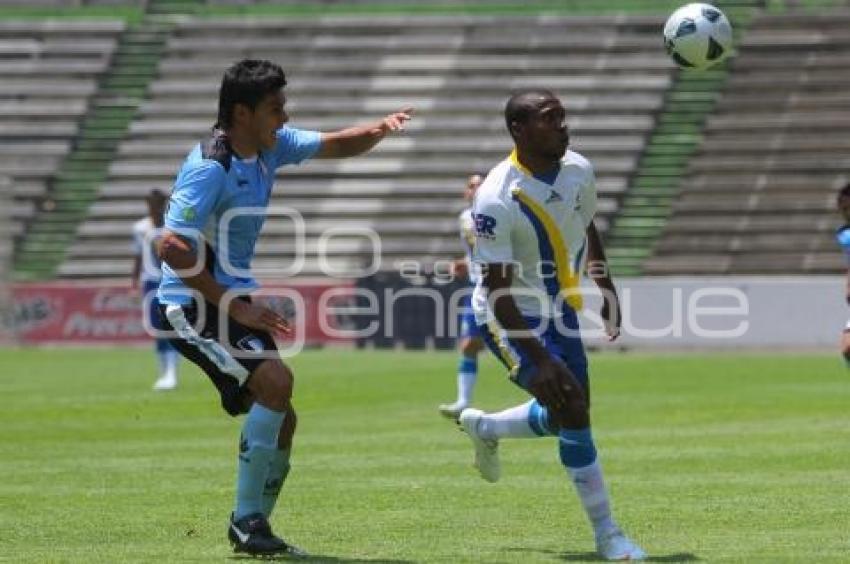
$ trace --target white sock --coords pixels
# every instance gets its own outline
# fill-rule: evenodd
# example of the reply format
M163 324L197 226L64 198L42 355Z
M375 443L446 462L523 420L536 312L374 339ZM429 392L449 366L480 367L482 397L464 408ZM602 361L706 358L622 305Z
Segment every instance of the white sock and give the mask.
M474 388L477 378L477 374L468 372L459 372L457 377L458 399L457 398L458 403L465 405L470 405Z
M568 468L569 474L597 537L605 534L617 528L611 514L610 503L603 476L601 467L598 460L587 466L579 468Z
M156 355L158 363L159 373L160 378L165 377L168 369L168 363L167 352L157 351Z
M177 367L179 359L179 353L173 349L164 353L165 359L165 371L164 375L170 380L176 382L177 378Z
M518 438L525 438L538 437L528 422L530 408L534 400L496 413L486 414L481 417L478 427L478 435L485 439Z
M178 353L175 351L158 351L157 356L159 368L160 379L172 382L176 382L176 369L178 358Z

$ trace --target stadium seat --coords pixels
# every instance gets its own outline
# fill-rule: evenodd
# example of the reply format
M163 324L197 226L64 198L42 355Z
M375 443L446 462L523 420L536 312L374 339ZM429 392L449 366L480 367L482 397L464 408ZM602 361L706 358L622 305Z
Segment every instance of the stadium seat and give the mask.
M841 256L832 234L842 221L834 209L837 189L848 181L850 137L849 97L850 68L850 11L832 11L828 14L759 14L743 36L723 93L707 123L699 150L691 160L672 209L672 215L644 268L646 274L693 274L698 273L755 274L830 273L842 270Z
M564 97L575 148L594 160L600 196L600 229L605 230L617 208L672 79L670 64L658 46L657 16L564 16L498 18L462 16L297 19L261 18L205 18L180 20L170 38L148 96L120 147L94 206L81 226L60 270L63 276L124 276L130 271L130 224L144 213L143 197L151 187L169 188L185 154L208 132L215 118L217 89L223 69L239 57L265 57L279 62L287 73L290 123L303 128L330 130L375 118L410 102L418 110L405 135L391 137L371 155L345 161L320 161L282 169L271 206L289 206L301 212L307 224L308 252L304 274L317 274L316 243L324 228L339 225L372 229L381 235L384 266L417 256L424 261L452 258L460 254L456 217L463 206L460 193L467 174L487 170L508 154L511 145L502 118L503 104L513 89L546 85ZM285 242L286 220L268 219L256 260L260 261L289 256ZM354 267L369 259L362 246L343 237L327 253L340 263ZM107 244L111 254L96 254L98 240Z
M18 240L48 192L48 187L71 148L71 144L97 90L97 80L107 66L118 36L125 27L123 21L95 20L52 19L48 20L0 20L0 96L0 167L9 178L9 192L13 198L11 207L14 237ZM30 6L61 6L64 2L39 0L25 3Z

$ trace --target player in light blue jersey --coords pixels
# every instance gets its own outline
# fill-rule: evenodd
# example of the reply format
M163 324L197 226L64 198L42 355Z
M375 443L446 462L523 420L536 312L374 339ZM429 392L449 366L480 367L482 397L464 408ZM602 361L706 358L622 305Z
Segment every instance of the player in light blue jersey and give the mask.
M484 346L471 306L471 293L467 293L459 304L462 309L460 316L459 350L461 354L458 366L457 379L457 396L455 402L448 404L441 404L438 408L441 415L456 421L462 410L469 406L477 379L478 369L477 356ZM475 241L474 224L472 217L472 204L475 193L483 180L483 174L475 173L468 177L464 192L464 200L470 205L459 214L460 239L466 255L453 263L455 275L466 277L474 288L478 279L478 271L472 260L472 255Z
M134 261L131 277L131 286L134 291L138 291L141 285L142 308L143 320L146 326L158 330L163 328L160 319L156 294L161 279L161 264L153 249L163 227L164 211L169 197L159 189L152 189L146 198L149 214L135 223L132 230L133 236ZM174 389L177 385L177 367L179 354L166 338L159 336L154 339L160 375L153 386L154 391L165 391Z
M850 184L846 184L840 191L837 198L837 207L845 222L836 232L836 238L843 251L848 269L845 290L846 301L850 305ZM848 367L850 367L850 320L848 320L842 335L841 345L843 355Z
M158 294L164 325L173 332L172 342L183 355L203 369L220 392L222 406L231 415L247 413L240 436L235 506L228 528L228 537L235 551L256 555L300 554L299 550L272 533L268 520L290 468L290 452L297 419L291 403L293 375L280 359L272 334L290 332L288 322L276 312L251 301L250 294L258 286L249 269L278 168L314 158L344 158L366 153L389 133L403 129L412 114L409 108L391 114L375 122L330 133L289 128L283 89L287 82L281 67L268 61L243 60L226 69L220 89L218 119L210 138L193 149L178 173L165 220L165 227L159 253L163 261L163 277ZM211 246L202 236L209 223L215 232Z

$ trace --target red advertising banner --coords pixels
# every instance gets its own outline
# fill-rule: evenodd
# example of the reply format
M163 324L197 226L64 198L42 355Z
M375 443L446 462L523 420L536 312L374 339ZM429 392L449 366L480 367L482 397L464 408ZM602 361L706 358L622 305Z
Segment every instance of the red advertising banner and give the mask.
M49 283L24 283L11 286L12 296L7 324L11 326L18 342L25 344L136 344L149 343L151 338L144 326L142 315L142 299L139 291L133 291L125 284L113 282L53 282ZM355 284L346 280L320 280L289 283L264 283L259 295L276 307L293 316L294 338L308 345L328 343L349 343L353 341L333 333L336 328L344 332L347 321L334 314L335 308L344 307L349 300Z

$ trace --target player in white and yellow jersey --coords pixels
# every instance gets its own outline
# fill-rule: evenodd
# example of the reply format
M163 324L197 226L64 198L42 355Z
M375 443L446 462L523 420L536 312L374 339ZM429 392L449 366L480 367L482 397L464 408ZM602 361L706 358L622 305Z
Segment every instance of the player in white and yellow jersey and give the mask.
M458 305L463 309L459 317L460 329L458 341L460 356L457 372L457 396L455 402L448 404L441 404L438 409L442 415L453 420L457 420L462 410L470 404L477 379L478 369L477 356L484 346L471 306L471 295L466 293ZM453 263L454 275L465 277L473 287L478 283L478 270L473 263L472 257L475 240L475 228L471 205L475 194L483 179L483 174L473 173L468 177L464 190L464 199L470 206L462 211L458 217L461 242L465 252L464 257Z
M507 367L512 381L533 395L534 400L492 415L476 409L464 409L459 420L475 446L475 464L484 479L495 481L499 479L498 440L510 437L558 436L560 459L574 484L595 533L597 551L604 559L617 560L645 558L644 552L624 534L614 520L590 428L587 362L579 332L577 313L583 306L578 284L586 262L593 268L595 281L607 298L601 314L611 339L619 333L619 309L614 285L607 273L604 251L593 223L596 206L595 180L591 164L579 154L568 150L569 138L564 107L555 95L545 90L531 90L512 96L505 109L506 123L516 147L511 155L492 169L477 193L472 211L476 227L475 261L481 267L481 277L473 296L473 307L486 344Z

